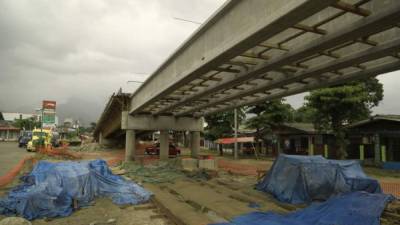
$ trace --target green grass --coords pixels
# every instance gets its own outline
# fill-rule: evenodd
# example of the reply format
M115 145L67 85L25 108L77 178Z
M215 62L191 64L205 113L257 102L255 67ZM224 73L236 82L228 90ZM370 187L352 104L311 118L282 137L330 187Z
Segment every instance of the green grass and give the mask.
M374 167L365 167L363 168L366 173L371 176L380 177L387 177L400 178L400 172L398 171L390 170L386 170Z

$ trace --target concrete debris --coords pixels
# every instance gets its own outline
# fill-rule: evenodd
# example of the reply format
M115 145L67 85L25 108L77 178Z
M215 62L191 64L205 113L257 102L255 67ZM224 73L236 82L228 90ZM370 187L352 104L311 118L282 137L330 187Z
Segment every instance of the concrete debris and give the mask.
M17 217L8 217L6 218L5 218L0 221L0 225L32 225L30 221L23 219L25 218Z
M399 200L395 200L387 205L387 206L382 214L381 219L381 225L400 225L400 202Z
M180 164L178 160L171 160L167 162L158 162L147 165L141 165L133 162L131 163L123 163L122 168L126 171L126 175L131 178L137 182L150 183L157 183L174 182L175 179L180 178L185 176L181 170Z
M113 174L118 175L122 175L126 174L126 170L124 169L119 168L121 167L114 167L110 168Z
M116 219L110 219L105 222L98 222L96 221L89 224L90 225L116 225L117 223Z

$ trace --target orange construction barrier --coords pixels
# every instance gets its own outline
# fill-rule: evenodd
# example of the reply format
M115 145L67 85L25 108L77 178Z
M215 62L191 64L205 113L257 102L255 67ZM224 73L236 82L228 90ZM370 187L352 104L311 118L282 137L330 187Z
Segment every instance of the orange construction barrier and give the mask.
M31 156L27 157L26 157L19 161L17 165L16 165L9 171L4 175L0 177L0 187L6 186L14 180L16 176L18 176L26 163L30 161L31 161L33 165L34 161L34 158Z

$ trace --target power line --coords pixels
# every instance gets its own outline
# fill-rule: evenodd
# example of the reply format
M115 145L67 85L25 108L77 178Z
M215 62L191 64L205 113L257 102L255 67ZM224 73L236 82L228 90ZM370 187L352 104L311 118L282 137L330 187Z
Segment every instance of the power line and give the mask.
M203 23L195 21L186 19L175 17L173 17L173 19L182 21L187 22L193 23L196 24L200 25Z

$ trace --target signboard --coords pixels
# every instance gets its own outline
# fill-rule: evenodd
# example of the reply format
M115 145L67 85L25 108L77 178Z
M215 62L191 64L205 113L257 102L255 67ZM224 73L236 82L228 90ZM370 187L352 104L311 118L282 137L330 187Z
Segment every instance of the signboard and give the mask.
M51 114L43 114L43 123L46 124L55 124L55 114L53 113Z
M46 109L55 111L56 107L56 101L44 100L43 99L42 107L45 111Z
M42 117L43 115L42 121L43 127L52 127L56 126L56 101L47 100L43 100L42 105Z

